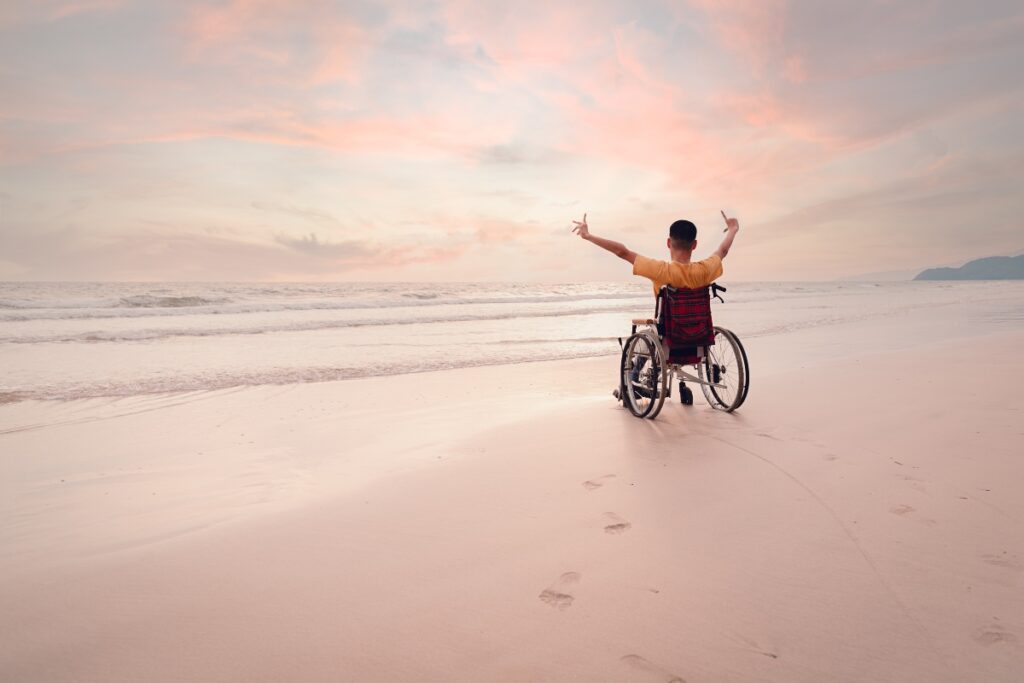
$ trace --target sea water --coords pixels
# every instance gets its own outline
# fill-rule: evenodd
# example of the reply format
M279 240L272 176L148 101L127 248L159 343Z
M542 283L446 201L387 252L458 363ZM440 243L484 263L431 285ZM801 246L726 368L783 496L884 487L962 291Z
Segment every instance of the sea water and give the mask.
M630 318L653 315L653 294L645 280L620 283L537 284L533 283L364 284L112 283L0 283L0 403L34 399L70 399L218 389L240 386L328 381L475 366L618 354L617 337L629 333ZM726 303L713 306L716 323L732 328L745 340L926 310L940 314L951 307L977 312L957 324L989 327L1024 326L1024 282L783 283L727 283Z

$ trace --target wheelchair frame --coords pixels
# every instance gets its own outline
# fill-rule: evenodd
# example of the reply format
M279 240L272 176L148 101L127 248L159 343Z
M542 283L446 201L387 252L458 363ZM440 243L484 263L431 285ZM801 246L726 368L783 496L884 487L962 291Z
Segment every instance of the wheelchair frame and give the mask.
M714 344L696 347L695 375L685 369L690 363L672 363L667 345L658 333L659 321L649 318L632 319L631 335L625 339L618 338L622 352L617 397L632 414L641 418L654 419L661 411L665 398L671 398L673 382L679 380L681 399L685 404L688 395L692 404L692 395L684 385L687 381L700 385L705 398L713 408L731 413L739 408L745 400L749 389L749 367L745 350L737 335L726 328L714 326ZM733 377L738 376L733 387L723 380L731 367ZM721 301L718 291L726 291L724 287L712 284L711 291ZM641 343L646 347L646 351L637 348Z

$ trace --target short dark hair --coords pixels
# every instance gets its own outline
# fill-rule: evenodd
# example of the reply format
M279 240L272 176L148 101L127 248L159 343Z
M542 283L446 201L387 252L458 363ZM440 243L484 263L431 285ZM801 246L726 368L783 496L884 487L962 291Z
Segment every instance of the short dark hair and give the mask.
M697 234L697 229L694 223L688 220L678 220L670 225L669 234L674 248L684 250L691 249L696 238Z

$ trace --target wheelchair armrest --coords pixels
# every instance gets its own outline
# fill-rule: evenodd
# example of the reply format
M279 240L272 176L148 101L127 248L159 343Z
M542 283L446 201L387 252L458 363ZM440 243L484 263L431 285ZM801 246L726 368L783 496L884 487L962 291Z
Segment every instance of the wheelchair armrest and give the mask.
M631 321L633 325L651 325L658 324L656 320L648 318L635 318Z

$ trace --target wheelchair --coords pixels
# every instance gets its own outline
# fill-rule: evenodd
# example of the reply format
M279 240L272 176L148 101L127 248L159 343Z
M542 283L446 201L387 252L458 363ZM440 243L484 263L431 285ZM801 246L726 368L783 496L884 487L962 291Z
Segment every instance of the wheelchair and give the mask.
M633 319L630 337L619 340L622 350L618 389L614 394L632 414L639 418L655 419L660 412L665 399L671 397L672 386L678 379L680 399L683 404L693 404L693 395L686 382L700 385L705 398L714 409L730 412L737 410L745 401L749 386L749 368L745 349L736 334L727 329L713 325L710 304L712 297L724 302L719 293L727 291L725 287L713 284L708 287L692 290L663 287L658 295L654 319Z

